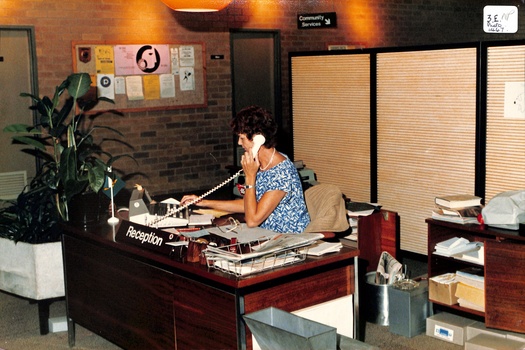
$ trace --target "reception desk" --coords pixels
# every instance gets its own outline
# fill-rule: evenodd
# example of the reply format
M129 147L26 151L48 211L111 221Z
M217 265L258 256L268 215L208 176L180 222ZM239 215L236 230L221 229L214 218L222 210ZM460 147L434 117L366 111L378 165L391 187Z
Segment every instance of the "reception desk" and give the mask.
M82 326L125 349L252 349L252 339L250 331L241 316L271 306L291 312L336 300L352 300L344 297L353 295L353 305L347 305L349 312L353 312L353 335L358 334L357 258L359 250L345 247L340 252L318 257L308 257L302 262L241 278L195 263L184 262L159 253L115 241L115 233L120 226L113 227L104 223L96 227L84 229L68 225L63 226L63 248L69 345L75 346L75 323Z

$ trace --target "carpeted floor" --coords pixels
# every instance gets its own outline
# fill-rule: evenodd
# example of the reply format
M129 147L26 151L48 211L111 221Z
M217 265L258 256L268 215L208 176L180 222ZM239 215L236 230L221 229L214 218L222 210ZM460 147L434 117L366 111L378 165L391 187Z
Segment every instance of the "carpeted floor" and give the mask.
M41 337L39 330L37 304L31 303L27 300L4 292L0 292L0 349L9 350L42 350L69 349L67 332L50 333ZM388 327L366 323L365 342L383 349L400 350L416 350L427 349L456 350L463 349L463 347L423 335L419 335L412 338L408 338L390 333ZM120 348L84 328L76 325L76 343L74 349L91 349L112 350ZM57 301L51 305L50 318L65 316L65 301Z

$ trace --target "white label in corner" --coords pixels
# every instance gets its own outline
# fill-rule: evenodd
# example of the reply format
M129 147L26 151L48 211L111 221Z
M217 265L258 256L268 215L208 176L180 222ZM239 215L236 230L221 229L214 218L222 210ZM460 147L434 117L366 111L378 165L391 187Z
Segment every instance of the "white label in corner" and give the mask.
M438 338L452 342L453 340L454 331L450 329L448 329L438 325L436 325L434 331L434 336Z

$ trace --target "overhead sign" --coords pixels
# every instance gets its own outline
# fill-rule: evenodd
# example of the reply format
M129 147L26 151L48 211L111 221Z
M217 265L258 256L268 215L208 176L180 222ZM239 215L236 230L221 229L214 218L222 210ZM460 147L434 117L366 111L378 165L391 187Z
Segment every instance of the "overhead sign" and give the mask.
M298 29L303 29L326 28L337 27L337 18L335 12L331 12L327 13L307 14L299 14L297 17Z

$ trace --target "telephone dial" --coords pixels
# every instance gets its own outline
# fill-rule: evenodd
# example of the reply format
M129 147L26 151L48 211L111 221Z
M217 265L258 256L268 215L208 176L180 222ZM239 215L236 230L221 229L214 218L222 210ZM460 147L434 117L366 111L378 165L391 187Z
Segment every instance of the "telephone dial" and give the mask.
M151 227L158 225L160 221L164 220L170 217L172 217L186 209L190 206L198 202L206 197L229 183L239 176L243 171L241 168L239 171L224 181L195 199L183 205L177 206L167 210L166 214L157 217L146 225ZM256 158L260 148L265 142L266 140L264 136L260 134L253 135L253 140L252 155Z

